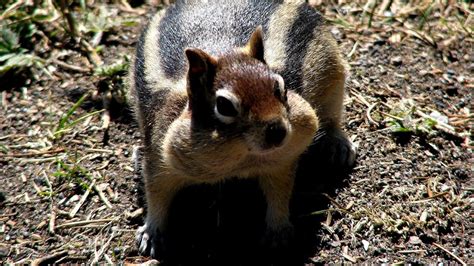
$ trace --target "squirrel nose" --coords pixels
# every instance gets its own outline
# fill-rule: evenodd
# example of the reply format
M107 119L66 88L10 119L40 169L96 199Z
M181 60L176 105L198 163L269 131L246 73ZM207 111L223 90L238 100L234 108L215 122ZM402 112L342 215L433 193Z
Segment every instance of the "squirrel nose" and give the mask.
M286 128L280 123L273 123L269 125L268 125L265 131L265 140L266 144L270 147L276 147L281 146L282 143L286 136L287 132Z

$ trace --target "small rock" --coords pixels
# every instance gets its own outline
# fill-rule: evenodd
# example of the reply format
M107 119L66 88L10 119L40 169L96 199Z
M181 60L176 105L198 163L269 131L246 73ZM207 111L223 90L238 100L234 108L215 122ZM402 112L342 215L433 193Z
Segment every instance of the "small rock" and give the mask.
M417 245L421 244L422 242L419 237L415 236L410 236L409 241L410 244Z
M421 222L426 222L428 217L428 212L425 210L424 210L421 215L419 219Z
M362 240L363 247L365 251L367 251L369 247L369 243L370 245L369 241L365 240Z
M436 121L439 122L447 124L449 120L448 121L448 117L444 115L437 111L432 111L434 112L431 112L429 116Z
M121 251L122 250L118 247L115 247L113 250L114 255L119 255Z
M383 12L383 15L386 17L394 17L394 13L388 10L387 10Z
M401 56L394 56L396 57L392 57L390 60L390 63L395 66L399 66L401 65L403 61Z

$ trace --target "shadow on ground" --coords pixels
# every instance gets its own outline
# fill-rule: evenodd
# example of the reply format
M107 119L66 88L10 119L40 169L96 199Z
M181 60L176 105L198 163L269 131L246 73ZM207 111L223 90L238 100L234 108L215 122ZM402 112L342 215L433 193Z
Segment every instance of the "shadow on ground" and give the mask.
M264 232L266 203L256 180L241 180L233 179L221 184L213 185L197 185L186 188L179 192L171 206L168 229L158 259L165 265L303 265L310 257L314 256L317 244L316 232L327 215L307 215L313 212L327 208L329 202L327 197L322 194L334 195L335 191L343 186L349 171L337 171L329 169L316 158L316 151L311 150L302 157L297 175L296 183L291 206L291 213L292 221L295 227L295 238L290 247L283 249L269 249L262 246L261 242ZM144 200L141 196L138 201L143 206Z

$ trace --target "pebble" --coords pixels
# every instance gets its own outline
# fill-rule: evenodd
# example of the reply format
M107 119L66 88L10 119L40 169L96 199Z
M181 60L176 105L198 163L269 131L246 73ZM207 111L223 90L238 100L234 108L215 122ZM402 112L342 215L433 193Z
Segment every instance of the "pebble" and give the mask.
M362 240L363 247L365 251L367 251L369 247L369 243L370 245L369 241L365 240Z
M114 255L116 255L120 254L121 250L119 247L115 247L113 250Z
M419 237L415 236L410 236L409 243L413 244L414 245L420 245L422 242Z
M445 123L446 125L449 121L448 117L444 115L437 111L432 111L434 112L431 112L429 116L438 122Z

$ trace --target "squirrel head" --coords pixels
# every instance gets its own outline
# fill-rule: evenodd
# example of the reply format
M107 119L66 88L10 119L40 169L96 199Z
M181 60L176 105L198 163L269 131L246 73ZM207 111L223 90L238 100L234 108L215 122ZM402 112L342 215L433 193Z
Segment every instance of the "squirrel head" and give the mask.
M189 64L187 76L188 111L191 116L191 123L194 128L202 128L215 129L225 137L225 134L240 135L249 151L259 153L269 151L284 144L292 130L288 117L289 108L286 89L283 78L270 70L264 59L263 35L261 25L253 33L248 42L244 47L218 57L214 57L199 49L189 48L185 51Z

